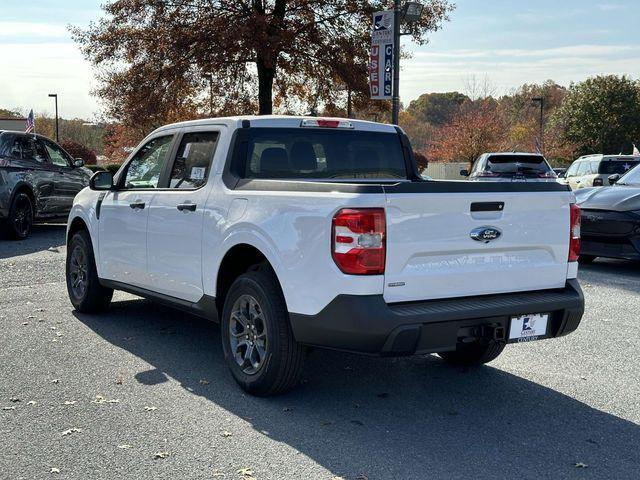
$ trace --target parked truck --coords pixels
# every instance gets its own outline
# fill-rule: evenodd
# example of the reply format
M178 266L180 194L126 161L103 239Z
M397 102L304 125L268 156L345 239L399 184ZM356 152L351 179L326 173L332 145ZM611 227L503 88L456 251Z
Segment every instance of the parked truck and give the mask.
M77 196L68 222L67 283L71 302L79 312L96 312L108 308L114 290L126 291L220 322L223 353L234 379L249 393L266 396L283 392L297 385L308 345L387 357L433 353L456 365L479 365L496 359L506 345L563 336L577 329L584 311L584 299L576 278L580 245L580 211L569 188L556 182L496 182L428 181L419 176L408 137L396 126L354 120L267 116L208 119L165 126L148 135L114 177L108 172L95 173L88 187Z

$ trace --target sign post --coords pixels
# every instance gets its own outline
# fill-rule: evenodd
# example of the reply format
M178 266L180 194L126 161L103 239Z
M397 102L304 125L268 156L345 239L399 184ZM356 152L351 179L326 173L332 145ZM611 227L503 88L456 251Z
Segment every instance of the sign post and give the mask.
M371 98L375 100L389 100L393 98L394 57L395 45L394 39L395 23L393 10L373 13L373 24L370 62L370 88Z

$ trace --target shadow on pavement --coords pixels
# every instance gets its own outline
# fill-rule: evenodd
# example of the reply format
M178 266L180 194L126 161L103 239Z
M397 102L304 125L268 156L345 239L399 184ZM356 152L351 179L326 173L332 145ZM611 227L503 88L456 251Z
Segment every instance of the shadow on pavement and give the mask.
M640 290L640 262L610 259L598 259L589 265L581 265L579 269L579 279L583 282L587 282L596 286L613 287L631 291L637 294Z
M194 395L200 396L249 421L257 431L294 448L337 475L349 478L365 473L371 478L491 478L629 478L640 463L640 426L596 409L556 391L489 366L471 370L452 368L431 356L406 359L380 359L319 350L311 353L306 364L304 384L291 393L277 398L261 399L244 395L231 378L223 359L217 326L194 317L141 300L114 302L111 311L98 317L74 313L78 319L106 340L148 362L153 368L137 374L135 379L142 385L153 385L173 378ZM574 467L579 461L590 466L585 469ZM207 378L211 384L201 386L199 379Z
M66 224L60 224L53 223L49 224L35 224L29 237L23 240L7 240L0 237L0 259L4 259L19 256L35 253L41 251L45 251L52 247L58 248L64 246L66 242L65 238Z

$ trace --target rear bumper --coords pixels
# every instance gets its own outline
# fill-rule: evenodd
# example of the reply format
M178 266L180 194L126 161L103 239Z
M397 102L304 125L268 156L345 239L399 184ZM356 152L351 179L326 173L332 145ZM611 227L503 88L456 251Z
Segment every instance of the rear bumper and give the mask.
M584 297L577 280L568 280L565 289L482 296L388 305L381 295L365 296L340 295L317 315L290 314L292 328L297 341L309 345L375 355L397 356L448 351L454 350L460 339L485 338L500 331L508 332L511 316L538 313L550 313L548 337L559 337L571 333L578 327L584 312Z

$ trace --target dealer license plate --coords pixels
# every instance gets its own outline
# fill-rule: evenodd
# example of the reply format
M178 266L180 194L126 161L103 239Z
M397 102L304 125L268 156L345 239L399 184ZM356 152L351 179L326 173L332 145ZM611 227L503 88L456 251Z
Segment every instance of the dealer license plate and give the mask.
M515 317L512 317L510 326L509 339L509 343L517 343L535 341L546 337L547 333L549 314L532 314Z

